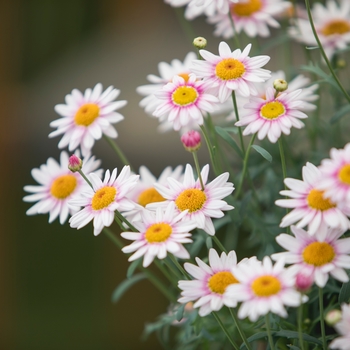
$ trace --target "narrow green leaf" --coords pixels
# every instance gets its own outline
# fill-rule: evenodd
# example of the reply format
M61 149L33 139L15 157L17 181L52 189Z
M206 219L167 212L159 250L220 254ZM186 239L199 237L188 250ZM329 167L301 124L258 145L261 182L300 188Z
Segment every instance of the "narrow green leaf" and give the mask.
M290 339L298 339L299 335L298 332L295 331L281 330L282 331L274 332L274 336L280 337L284 337ZM321 345L322 345L322 341L321 341L318 339L307 334L303 333L302 336L303 340Z
M340 305L342 303L349 303L350 299L350 282L346 282L348 283L343 283L343 284L340 291L338 300L339 300Z
M112 294L112 302L117 303L122 296L123 296L125 292L129 289L135 284L141 280L146 279L147 275L143 273L139 273L141 274L134 275L130 278L125 280L119 284Z
M215 129L218 134L231 146L242 159L244 158L243 154L241 150L235 141L228 132L224 129L220 127L216 126Z
M142 262L142 258L140 258L136 260L131 263L127 271L126 277L129 279L134 273L137 268L141 263Z
M350 104L347 105L343 106L342 106L333 116L330 121L331 124L333 124L335 123L341 118L345 115L350 112Z
M176 319L177 321L181 321L182 320L185 307L185 304L182 304L178 309L176 313Z
M263 148L257 145L252 145L252 149L253 148L264 157L267 161L272 162L272 157L270 153Z

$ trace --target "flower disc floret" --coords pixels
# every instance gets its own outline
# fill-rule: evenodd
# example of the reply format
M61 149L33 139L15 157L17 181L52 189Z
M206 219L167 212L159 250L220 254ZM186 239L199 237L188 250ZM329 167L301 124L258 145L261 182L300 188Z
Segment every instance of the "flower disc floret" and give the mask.
M264 275L259 277L258 277L254 280L253 281L251 286L252 290L256 296L263 297L269 297L273 295L278 294L281 289L281 283L277 277L269 275Z
M332 262L335 256L335 252L333 247L329 244L326 242L312 242L303 249L302 255L304 260L306 264L317 266L321 266L326 264Z
M324 191L321 191L316 189L312 189L307 196L307 202L309 206L313 209L323 211L336 207L337 206L328 199L324 197Z
M187 210L191 213L195 212L201 209L205 203L206 199L207 199L205 194L202 190L196 189L187 189L182 192L178 196L175 201L177 208L181 211Z
M147 228L146 232L145 233L145 239L150 243L158 243L166 241L170 236L172 232L172 229L170 225L166 223L156 223L158 224L154 224Z
M216 273L211 277L209 278L208 282L208 286L212 292L220 294L223 294L225 291L227 286L234 283L238 283L237 279L235 278L231 272L227 271L221 271Z
M74 120L77 126L78 125L84 126L86 127L93 123L100 113L100 109L99 106L93 103L88 103L81 106L76 113L74 117Z
M236 59L230 58L226 59L224 59L217 64L215 70L216 76L221 79L224 80L230 80L240 78L245 72L245 67L243 63Z
M236 15L245 17L250 16L261 9L263 5L261 0L249 0L246 2L232 4L231 9L231 13L232 13Z
M115 199L117 191L115 187L105 186L107 187L103 187L96 191L93 197L91 202L91 206L93 210L100 210L105 208L109 206Z
M73 193L77 186L78 182L76 176L69 174L65 175L63 175L58 177L53 181L50 190L50 194L51 192L52 196L58 199L64 199L71 195Z
M151 188L146 189L140 193L138 198L137 203L144 207L149 204L152 203L165 201L165 198L160 195L158 191L154 188L153 187Z

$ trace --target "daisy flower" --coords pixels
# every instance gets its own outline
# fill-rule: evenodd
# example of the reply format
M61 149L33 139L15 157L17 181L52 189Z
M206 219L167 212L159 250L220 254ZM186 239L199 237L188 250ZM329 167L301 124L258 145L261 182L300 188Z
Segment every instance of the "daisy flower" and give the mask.
M344 231L340 229L323 228L319 230L312 236L306 231L295 226L291 226L291 230L294 236L287 234L280 234L275 238L279 245L289 251L274 254L270 257L277 261L281 259L288 264L293 264L293 266L298 272L302 272L306 275L312 277L316 284L322 288L326 285L329 275L342 282L346 282L350 279L344 269L350 269L350 238L338 239L343 235Z
M219 56L213 54L206 50L199 50L200 54L204 60L194 60L191 69L197 76L204 79L216 88L220 102L225 102L234 90L239 94L243 96L256 95L257 93L254 84L258 82L262 82L266 80L270 77L270 71L260 68L270 60L270 56L264 56L248 57L252 44L248 44L244 50L237 49L232 52L227 43L221 42L219 45Z
M189 68L192 61L198 57L194 52L189 52L186 56L183 62L177 59L172 60L170 64L161 61L158 65L159 76L151 74L146 77L151 84L139 86L136 90L140 95L145 96L140 102L139 104L141 108L144 108L145 112L152 115L156 108L160 102L154 95L155 92L162 89L163 86L172 81L174 76L178 75L185 79L185 81L188 81L190 72Z
M71 227L79 229L85 226L93 219L94 233L95 237L101 232L104 227L108 227L112 224L116 210L120 211L118 212L131 210L134 208L134 204L130 200L126 198L127 193L134 187L135 187L139 176L131 174L129 166L124 166L118 177L116 167L112 172L112 174L107 170L103 181L93 173L88 176L93 188L89 187L87 191L81 194L80 198L74 199L69 203L73 205L82 207L84 208L72 216L69 221Z
M212 247L209 251L209 266L207 264L197 257L196 258L197 265L189 263L184 263L184 268L194 279L189 281L187 280L180 280L178 284L179 288L182 290L181 297L177 302L184 303L192 301L196 301L193 306L195 308L199 308L199 315L203 317L207 315L213 311L217 311L221 309L223 305L230 307L236 307L237 303L230 297L225 294L226 289L230 285L238 282L231 270L237 263L237 259L235 251L232 251L227 254L223 252L220 257Z
M215 96L207 92L211 85L204 81L198 81L195 75L191 73L187 81L183 78L179 76L174 76L172 81L164 86L163 89L155 93L155 96L162 101L153 113L154 116L159 117L161 121L166 119L173 124L173 127L176 131L183 127L188 126L194 123L201 125L203 124L203 117L202 112L213 112L215 104L219 102Z
M238 312L238 317L242 319L247 317L254 323L259 317L271 312L285 318L287 314L284 306L296 307L300 305L302 298L301 294L294 288L295 282L295 271L290 268L284 268L284 264L281 259L273 266L270 258L266 256L262 262L250 259L248 262L243 262L232 268L232 272L239 283L229 285L225 293L227 297L232 299L237 302L242 302Z
M246 0L248 1L237 3L231 3L229 11L233 21L235 30L238 34L243 31L250 37L262 36L263 37L268 37L270 33L268 26L276 28L280 27L279 23L275 20L273 16L278 15L282 13L291 6L291 3L283 0ZM221 36L226 39L232 38L234 36L234 32L231 21L226 14L221 14L221 13L208 18L208 22L216 25L214 35Z
M303 181L290 178L284 180L285 185L291 190L282 190L280 194L292 198L290 199L280 199L275 202L276 205L287 208L293 208L293 210L284 217L281 222L280 227L286 227L298 222L296 226L302 228L308 225L308 231L310 235L314 235L323 226L328 226L332 228L339 228L345 231L349 228L350 223L346 215L350 214L349 206L340 206L324 196L324 191L318 188L318 184L323 175L317 167L308 162L302 169L303 177Z
M331 59L335 52L346 48L350 42L350 2L346 0L339 1L339 5L333 0L327 1L325 6L320 3L315 3L312 8L311 12L317 34L328 58ZM288 30L291 37L300 42L309 46L316 46L318 45L314 37L311 26L308 19L299 18L296 21L295 25Z
M182 259L186 259L190 258L188 251L183 247L182 243L191 243L192 239L189 238L191 235L190 231L196 228L196 222L189 220L183 220L185 212L179 214L175 211L175 207L174 203L169 203L165 210L159 206L155 212L148 210L141 211L141 221L134 221L133 224L139 232L124 232L120 235L126 239L135 241L121 250L125 253L136 252L129 257L128 261L133 261L144 255L143 266L148 267L156 257L159 259L163 259L167 256L167 252L171 253L175 256Z
M234 189L233 184L227 181L230 175L227 172L220 175L211 182L207 184L209 169L209 165L204 166L201 172L201 175L204 186L204 190L201 189L201 185L199 179L195 179L191 165L187 164L185 171L184 178L182 182L170 177L167 179L168 185L155 184L155 187L161 195L169 201L175 202L177 212L188 211L185 217L196 221L198 228L202 229L210 235L215 235L215 230L211 218L219 218L224 216L223 211L234 209L223 200L221 200L231 194ZM156 206L155 204L151 204L146 207L152 208ZM156 204L161 205L167 202L162 202Z
M319 188L324 190L325 197L330 198L333 202L340 203L346 203L347 206L350 206L350 142L342 149L338 149L332 148L330 152L330 159L326 159L322 160L319 168L323 176L320 181Z
M29 215L44 214L49 213L49 223L54 221L58 216L61 225L67 220L68 216L73 214L79 210L79 206L69 206L68 202L79 193L89 187L79 173L73 173L68 169L69 155L63 150L60 155L60 160L59 164L54 158L49 158L46 163L37 168L32 169L31 173L34 179L40 185L36 186L30 185L24 187L24 190L32 194L23 197L24 202L37 202L25 213ZM95 160L95 156L83 158L82 172L87 173L95 172L96 176L101 176L102 170L96 170L100 165L101 161Z
M93 89L86 89L84 95L77 89L72 90L71 94L66 95L65 100L66 104L59 104L55 106L55 111L63 117L50 123L50 126L57 129L49 134L49 138L64 134L58 145L59 149L67 147L72 151L80 147L84 156L89 153L95 141L101 138L103 134L112 138L117 138L117 132L111 123L116 123L124 119L122 115L115 111L126 105L126 101L112 101L119 96L120 90L114 89L112 85L102 93L102 84L98 83Z
M291 127L294 127L299 129L305 125L299 119L307 118L306 114L300 111L298 107L304 103L296 98L302 93L301 89L291 92L284 92L275 97L275 89L270 87L266 89L265 99L258 97L251 97L249 103L243 106L247 111L241 116L241 120L235 123L236 126L246 126L243 132L243 135L253 134L257 133L258 139L261 140L267 136L270 142L274 143L278 140L282 133L289 135Z
M350 305L344 303L341 305L342 317L341 321L337 323L334 327L336 331L342 336L335 339L330 343L329 347L332 349L348 350L349 349L350 337Z

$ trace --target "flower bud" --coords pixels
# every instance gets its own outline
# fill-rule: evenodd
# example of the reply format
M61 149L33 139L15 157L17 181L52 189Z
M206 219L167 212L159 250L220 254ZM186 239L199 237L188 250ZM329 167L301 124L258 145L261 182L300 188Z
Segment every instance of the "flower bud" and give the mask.
M203 37L198 37L193 40L193 45L198 49L204 49L207 45L207 40Z
M201 144L201 136L199 132L194 130L191 130L181 136L181 141L183 144L186 150L190 152L194 152L198 150L200 148Z
M307 293L310 289L313 284L314 280L312 276L312 275L304 273L305 272L300 271L296 276L296 280L295 284L297 289L298 290L303 293Z
M287 90L288 86L288 85L287 81L286 81L282 79L276 79L275 81L274 79L273 85L274 89L278 92L283 92L283 91Z
M340 321L341 321L342 317L342 312L339 310L335 309L330 311L326 314L325 319L326 323L330 326L334 326L336 324Z
M68 167L72 172L76 172L82 169L83 162L80 158L73 154L69 159Z

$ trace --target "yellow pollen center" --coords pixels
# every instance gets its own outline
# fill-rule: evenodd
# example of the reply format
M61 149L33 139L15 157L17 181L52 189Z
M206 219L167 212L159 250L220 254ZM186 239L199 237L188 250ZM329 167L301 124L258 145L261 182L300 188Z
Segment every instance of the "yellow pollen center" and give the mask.
M230 80L240 78L245 72L245 67L243 63L236 59L230 58L229 58L221 60L216 66L215 71L217 77L223 80Z
M115 199L117 191L115 187L112 187L106 186L102 188L98 190L97 190L92 199L92 209L95 210L100 210L109 206Z
M160 195L158 191L154 188L148 188L141 193L138 198L138 204L139 204L145 207L147 204L152 203L165 201L165 198Z
M277 101L272 101L274 102L269 102L264 105L260 110L260 112L261 116L267 119L271 119L269 120L275 119L279 117L285 113L285 109L283 104L281 102Z
M176 74L181 77L186 81L184 82L188 82L189 78L189 74L187 73L183 73L179 74Z
M172 233L172 228L169 224L165 223L157 223L152 225L146 230L145 235L145 239L150 243L158 243L166 241L170 236Z
M323 197L323 191L315 190L317 189L312 189L309 193L307 197L307 202L310 207L314 209L323 211L336 207L336 205L328 199Z
M88 103L83 105L82 105L76 113L74 119L74 120L77 125L85 126L86 127L93 123L95 119L99 116L100 110L100 109L96 104L92 103Z
M60 199L64 199L68 197L75 189L77 185L77 180L75 176L70 174L66 175L63 175L55 179L52 183L50 190L50 192L55 198Z
M278 278L275 277L270 275L265 275L257 278L252 282L251 287L254 293L258 296L263 297L267 297L278 293L281 289L281 284Z
M213 275L208 281L208 286L212 292L222 294L225 292L227 286L234 283L239 283L237 279L235 278L231 272L226 271L222 271Z
M180 193L180 194L175 201L175 203L177 206L179 210L183 211L187 209L188 209L190 213L194 212L202 208L207 198L204 192L198 189L187 189Z
M341 182L345 184L350 185L350 164L345 164L341 169L338 174L338 176Z
M174 103L180 106L186 106L195 102L198 96L198 94L196 90L192 87L188 86L180 86L174 91L172 95L172 99Z
M335 34L344 34L348 32L350 32L350 22L343 20L334 20L329 22L321 29L321 33L326 36L332 35Z
M302 255L305 262L311 265L317 266L321 266L325 264L329 263L334 259L335 255L335 253L333 247L329 244L325 242L313 242L304 248Z
M262 4L261 0L249 0L249 1L241 3L233 4L231 8L231 12L232 14L236 14L238 16L242 16L244 17L249 16L256 12L260 10L262 6Z

